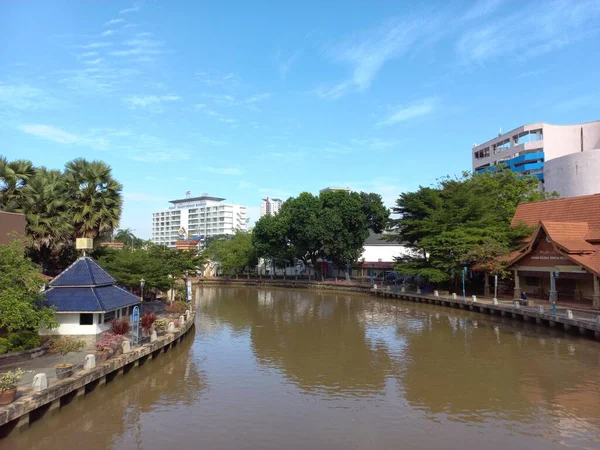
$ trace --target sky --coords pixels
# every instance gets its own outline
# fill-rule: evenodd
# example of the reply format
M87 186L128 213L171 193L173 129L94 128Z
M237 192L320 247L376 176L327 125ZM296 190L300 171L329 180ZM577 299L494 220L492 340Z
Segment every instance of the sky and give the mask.
M123 184L124 206L121 224L145 239L150 237L152 211L168 208L169 200L208 193L248 207L252 222L258 218L261 197L292 197L304 191L316 193L325 186L342 186L380 194L390 207L401 193L471 169L471 147L518 126L538 122L565 124L600 120L600 0L583 0L554 2L495 0L438 2L381 1L140 1L4 1L0 2L0 154L10 159L29 159L36 165L60 170L73 158L99 159L111 165L115 178Z

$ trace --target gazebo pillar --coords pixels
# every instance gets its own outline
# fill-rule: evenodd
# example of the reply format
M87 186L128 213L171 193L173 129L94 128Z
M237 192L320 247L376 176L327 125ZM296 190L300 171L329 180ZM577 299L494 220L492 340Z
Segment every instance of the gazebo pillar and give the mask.
M597 275L593 275L593 308L596 309L600 309L600 283L599 278Z
M519 300L521 296L520 280L519 276L518 271L517 269L514 269L514 280L515 284L514 291L513 299L515 300Z

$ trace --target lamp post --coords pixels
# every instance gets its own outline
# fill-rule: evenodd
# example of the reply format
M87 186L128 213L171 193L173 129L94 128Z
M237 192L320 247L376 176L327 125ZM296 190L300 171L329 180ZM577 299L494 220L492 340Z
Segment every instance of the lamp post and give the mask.
M350 283L350 261L347 261L346 266L346 281L349 286Z
M560 273L558 269L551 273L551 282L550 299L552 303L552 314L556 316L557 300L557 296L556 281L559 277Z
M374 264L371 264L370 267L370 284L372 288L374 284Z
M468 267L464 266L462 272L462 284L463 296L463 300L466 300L466 296L465 281L465 276L467 272L467 268Z
M141 310L143 303L143 292L146 281L143 277L140 281L140 286L141 290L140 297L140 309ZM140 311L140 315L141 315L141 311Z

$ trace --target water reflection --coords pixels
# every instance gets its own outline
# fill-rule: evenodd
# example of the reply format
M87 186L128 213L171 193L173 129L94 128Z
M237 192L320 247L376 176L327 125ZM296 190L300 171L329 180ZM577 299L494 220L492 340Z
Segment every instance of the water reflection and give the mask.
M144 430L162 427L155 417L158 412L192 405L202 396L207 384L206 375L197 368L194 360L184 357L190 351L193 341L193 329L192 334L176 347L165 354L161 354L157 360L148 362L89 394L82 400L75 400L55 415L47 415L38 422L34 423L27 432L0 440L0 449L26 449L37 450L83 448L89 450L115 448L142 448Z

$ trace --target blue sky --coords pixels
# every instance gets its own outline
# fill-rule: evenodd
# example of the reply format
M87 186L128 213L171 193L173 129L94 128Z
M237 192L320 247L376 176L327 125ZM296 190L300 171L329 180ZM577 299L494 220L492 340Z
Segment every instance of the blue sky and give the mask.
M390 206L401 192L433 183L437 178L470 169L472 144L490 139L498 132L531 122L574 123L599 119L600 89L600 1L530 2L499 0L437 2L367 1L264 1L208 2L148 1L144 2L16 1L0 2L0 153L10 159L25 158L54 169L77 156L108 162L124 186L125 205L121 225L146 238L150 236L151 211L166 207L168 200L205 192L248 206L255 221L261 197L285 197L335 184L380 193Z

